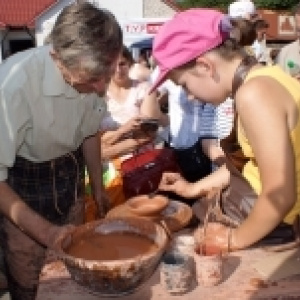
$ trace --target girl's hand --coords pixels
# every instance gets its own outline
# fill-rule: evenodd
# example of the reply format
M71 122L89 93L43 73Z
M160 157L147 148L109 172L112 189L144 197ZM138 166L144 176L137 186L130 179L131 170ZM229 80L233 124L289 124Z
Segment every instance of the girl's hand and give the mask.
M163 174L159 187L160 191L166 191L173 192L183 197L188 198L193 198L197 196L194 192L194 184L192 183L187 182L179 173L171 173L167 172Z
M194 236L198 245L202 244L205 250L210 253L219 251L224 252L229 252L237 250L233 239L234 229L226 226L220 223L209 222L207 226L204 235L204 229L203 227L196 230Z

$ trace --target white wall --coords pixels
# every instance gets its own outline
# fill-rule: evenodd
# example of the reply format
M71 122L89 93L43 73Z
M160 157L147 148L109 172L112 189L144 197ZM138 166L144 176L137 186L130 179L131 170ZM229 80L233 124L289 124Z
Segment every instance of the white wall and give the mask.
M100 6L109 10L115 15L118 20L134 18L142 18L143 16L143 0L102 0L98 0L98 2ZM144 0L145 1L153 1L151 0Z
M143 0L126 0L126 6L123 0L91 0L89 1L100 7L107 9L113 13L119 21L123 19L142 18L143 16ZM43 14L37 19L36 26L36 39L37 45L43 45L45 39L50 32L58 15L63 7L73 2L75 0L62 0L57 4L55 5Z
M64 7L69 4L75 1L71 0L61 0L61 1L48 10L38 18L37 17L36 26L36 43L38 46L43 45L44 41L44 40L50 32L53 26L58 15L63 8Z

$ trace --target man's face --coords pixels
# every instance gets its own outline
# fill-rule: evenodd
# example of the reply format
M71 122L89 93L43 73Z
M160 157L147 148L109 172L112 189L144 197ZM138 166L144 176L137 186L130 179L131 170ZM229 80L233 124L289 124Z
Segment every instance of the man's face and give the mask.
M295 26L296 36L299 41L300 39L300 14L296 14L295 17L295 25L296 27Z
M100 96L104 96L106 93L108 85L113 74L114 73L116 64L112 64L109 70L104 74L97 77L92 78L88 76L89 75L84 72L72 72L66 69L65 70L61 70L64 78L67 83L68 83L75 89L80 93L95 93L99 95Z
M78 71L72 70L72 71L65 67L55 53L51 53L51 55L59 69L65 81L80 93L95 93L101 96L105 96L108 85L112 76L115 71L117 63L117 59L111 63L109 69L102 75L95 77L91 77L85 72L81 70L76 70Z

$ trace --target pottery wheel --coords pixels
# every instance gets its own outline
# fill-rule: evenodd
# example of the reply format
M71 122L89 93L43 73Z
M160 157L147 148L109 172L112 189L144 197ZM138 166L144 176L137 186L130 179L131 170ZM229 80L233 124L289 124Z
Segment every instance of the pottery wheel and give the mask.
M188 224L192 217L193 213L192 209L187 205L183 203L178 201L170 200L168 206L159 214L155 218L151 217L142 217L148 219L159 222L159 221L164 220L166 224L171 231L177 231L183 228ZM124 203L112 209L107 213L106 218L117 217L123 217L127 216L134 217L140 217L134 214L130 209L127 203Z

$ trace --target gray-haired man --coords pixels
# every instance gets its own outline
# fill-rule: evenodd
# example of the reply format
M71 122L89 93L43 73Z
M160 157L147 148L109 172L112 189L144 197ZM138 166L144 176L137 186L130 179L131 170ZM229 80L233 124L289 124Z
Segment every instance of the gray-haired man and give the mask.
M2 229L2 238L9 288L12 300L20 300L35 299L38 277L43 261L46 247L52 247L58 236L69 226L63 226L69 223L79 224L83 219L83 202L80 197L84 157L92 178L92 184L95 198L98 203L100 213L104 213L103 208L105 204L102 198L101 166L98 139L94 134L98 131L101 118L105 110L105 102L99 97L105 93L107 84L114 69L122 43L122 36L120 28L114 17L108 12L97 8L87 2L72 4L64 8L58 17L50 37L50 45L25 51L9 57L0 67L0 212L3 216Z

